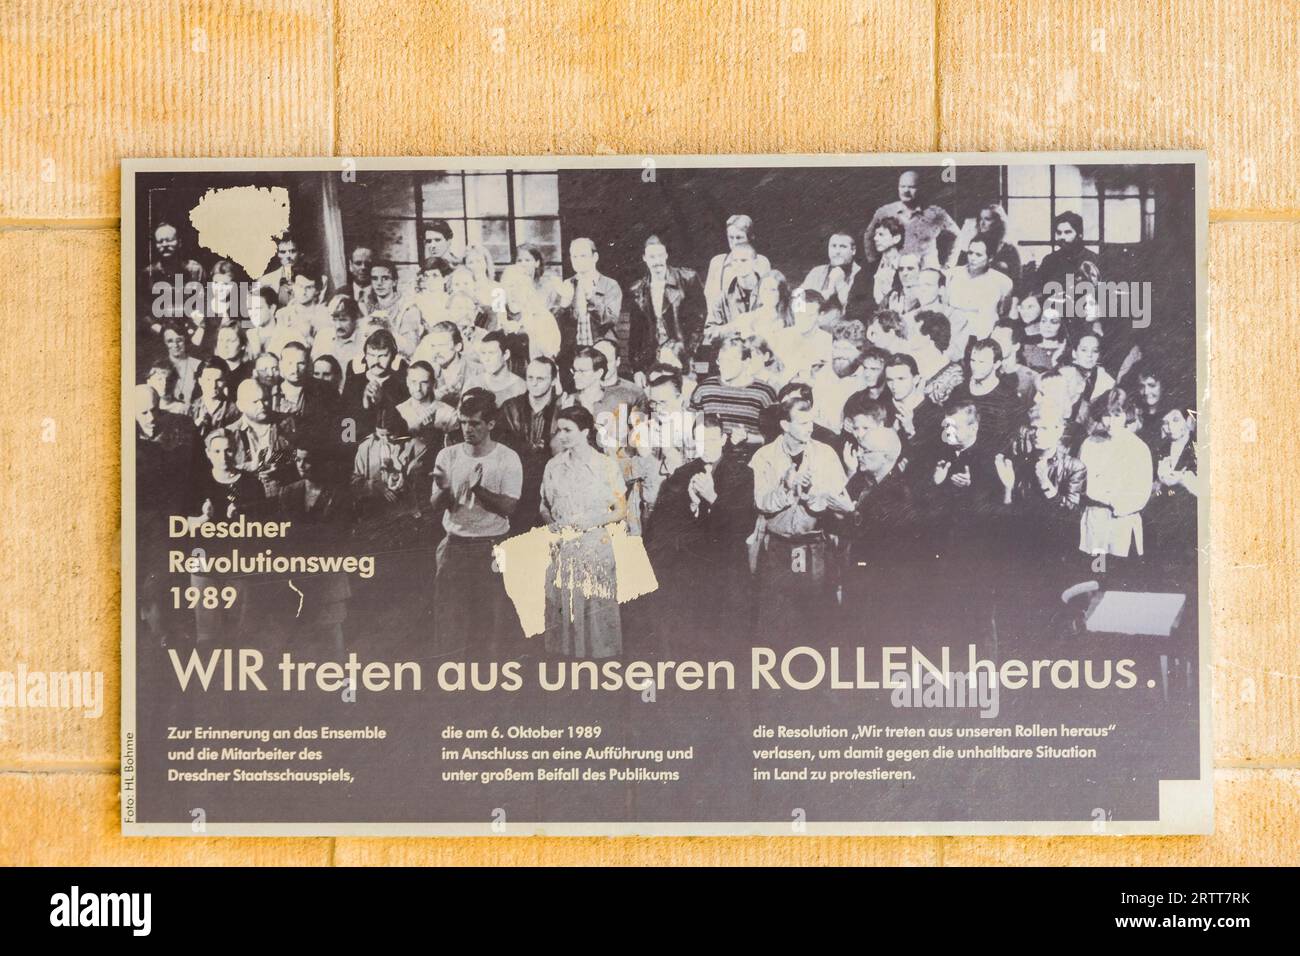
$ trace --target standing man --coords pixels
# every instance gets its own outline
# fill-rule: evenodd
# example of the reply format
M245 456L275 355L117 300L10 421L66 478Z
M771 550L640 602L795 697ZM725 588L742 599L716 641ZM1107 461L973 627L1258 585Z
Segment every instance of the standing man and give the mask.
M306 443L317 450L332 446L339 436L338 393L329 386L312 378L310 351L304 344L294 341L285 346L279 357L280 384L274 395L274 408L287 437L297 446Z
M844 319L858 319L865 322L871 313L872 297L869 291L865 297L853 294L862 267L855 261L856 243L849 229L840 228L829 236L827 248L827 262L811 269L799 288L817 292L825 303L830 303L842 313ZM851 301L855 308L849 309Z
M344 289L340 290L340 294L348 295L357 303L363 313L368 314L374 306L374 294L371 277L371 268L373 260L373 250L363 246L358 246L353 249L347 265L349 276L348 282Z
M949 267L954 256L959 227L949 214L938 205L925 205L919 172L908 170L901 174L898 183L898 201L881 206L876 211L865 233L867 239L865 253L870 261L874 258L874 244L870 242L880 220L891 216L904 225L903 254L917 254L923 266Z
M706 345L718 337L720 329L734 322L736 318L757 308L760 277L756 266L757 252L747 241L732 247L728 272L729 278L719 299L708 317L703 334L703 341Z
M694 649L734 648L733 640L745 641L749 631L753 584L747 561L746 542L755 525L753 472L727 441L721 422L712 416L702 416L696 421L690 446L693 454L664 480L645 530L646 548L661 588L656 596L656 628L672 653L689 657Z
M694 353L702 336L707 308L702 285L696 272L685 267L668 265L668 249L658 236L652 235L646 240L643 257L647 272L630 287L617 334L620 354L625 357L623 372L643 387L650 368L657 363L660 349L682 343L688 356Z
M526 388L523 379L510 370L511 353L507 334L498 330L486 334L479 341L475 350L479 361L478 368L466 380L466 384L486 389L493 393L499 405L518 395L525 394Z
M343 418L352 420L355 441L359 442L373 432L379 412L382 408L395 408L410 397L405 382L405 364L398 354L392 334L384 328L371 333L365 344L364 354L348 367L342 395Z
M556 318L561 334L560 365L566 364L577 350L594 345L598 340L614 335L622 308L623 294L617 282L597 270L599 256L594 241L581 236L570 243L569 252L574 274L560 285Z
M139 317L141 333L147 330L159 335L166 321L186 318L184 305L191 285L197 283L201 288L206 279L206 272L200 263L183 255L178 229L165 220L155 227L153 238L154 256L143 271L138 299L143 309ZM177 297L178 283L181 294Z
M846 476L837 453L829 446L813 439L814 415L812 402L797 391L787 396L780 404L780 435L756 452L750 464L754 474L754 502L764 520L757 559L759 599L757 628L761 633L786 646L826 621L833 604L834 575L824 519L854 510L846 489Z
M301 251L292 233L286 230L275 238L278 264L276 268L262 276L256 283L258 287L266 287L275 291L280 307L287 306L292 301L294 280L300 271L299 264Z
M1017 424L1022 410L1015 375L1003 376L1000 371L1003 358L1001 346L991 337L971 341L968 345L966 362L970 378L956 387L951 394L950 401L969 402L979 410L980 431L993 450L1000 451L1008 441L1013 426Z
M460 423L456 405L459 401L459 391L446 397L450 400L440 399L435 393L435 371L428 362L417 360L408 367L406 382L410 398L397 406L397 411L403 419L411 435L422 440L427 446L436 450L441 449L445 443L445 436Z
M553 360L539 356L527 365L525 380L526 393L509 399L501 406L499 418L503 431L499 439L512 447L520 457L523 470L523 484L519 504L511 518L512 532L524 531L538 524L541 484L546 464L551 454L550 441L559 404L556 386L558 371Z
M262 383L250 378L239 383L237 394L237 405L243 416L230 428L231 447L238 470L259 479L267 496L274 496L284 484L294 479L292 446L280 428L273 420L272 395Z
M428 330L422 314L417 304L399 291L397 268L391 260L378 260L371 267L371 276L374 295L372 308L368 316L371 322L386 328L392 333L398 350L403 357L409 359Z
M769 385L755 380L752 373L750 349L742 339L726 339L719 348L717 356L717 374L701 381L691 396L690 407L693 412L717 415L732 442L749 443L753 448L761 443L762 412L777 401L776 393Z
M494 440L492 433L497 417L497 404L491 392L483 389L470 389L461 397L460 420L464 441L439 451L434 467L431 500L433 510L446 509L442 523L446 534L437 549L435 640L439 653L456 654L468 649L470 656L495 658L509 649L502 646L507 630L504 586L500 575L494 568L493 548L510 533L510 518L521 496L523 473L518 454Z
M888 635L894 627L906 624L910 605L917 590L897 569L908 566L916 557L916 519L911 488L899 466L903 446L896 431L874 424L855 431L855 470L848 480L847 490L854 503L854 512L844 519L844 534L849 544L843 591L846 613L857 622L871 622L874 637Z

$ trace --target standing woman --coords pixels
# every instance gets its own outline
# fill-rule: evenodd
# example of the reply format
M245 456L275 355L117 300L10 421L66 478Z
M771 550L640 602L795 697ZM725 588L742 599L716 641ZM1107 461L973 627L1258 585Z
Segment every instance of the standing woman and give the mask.
M495 262L486 246L477 243L467 246L461 267L468 269L474 280L474 295L479 306L483 308L491 308L493 291L497 286Z
M887 216L877 222L873 234L864 237L864 244L869 243L875 254L871 259L874 268L873 283L873 298L877 307L883 308L892 296L903 293L902 278L898 271L905 237L904 225L895 217Z
M714 256L710 263L704 286L704 292L708 311L711 315L717 304L723 297L728 284L731 280L730 270L731 252L738 244L753 244L754 231L752 217L742 214L737 214L728 218L726 225L726 235L729 248L727 253L721 253ZM767 257L756 253L755 270L760 276L771 270L771 264Z
M1152 456L1145 443L1128 426L1127 395L1116 387L1089 405L1087 437L1082 443L1078 457L1086 468L1085 505L1081 520L1079 549L1087 555L1106 554L1126 559L1134 549L1139 556L1144 553L1142 510L1150 499L1153 475Z
M617 575L610 527L624 520L627 514L625 487L617 461L597 449L594 420L590 412L578 404L557 412L552 443L555 454L545 466L541 490L541 516L561 539L553 543L546 584L545 647L548 654L584 658L609 658L622 654L621 618L617 597Z
M515 266L528 275L535 298L537 308L553 313L559 302L562 284L557 277L546 274L546 259L540 247L534 243L526 242L518 246ZM502 279L504 283L505 276L503 271Z
M975 237L987 240L986 246L990 260L990 268L1001 272L1012 280L1014 290L1019 288L1022 270L1021 258L1018 251L1014 245L1006 241L1007 225L1007 214L1000 204L995 203L984 206L980 209L975 226ZM958 264L965 264L965 253L963 252Z
M189 354L188 340L183 330L178 323L169 322L163 327L162 337L169 361L176 374L172 393L165 397L171 401L183 404L186 412L197 395L198 373L203 363L200 359L193 357Z

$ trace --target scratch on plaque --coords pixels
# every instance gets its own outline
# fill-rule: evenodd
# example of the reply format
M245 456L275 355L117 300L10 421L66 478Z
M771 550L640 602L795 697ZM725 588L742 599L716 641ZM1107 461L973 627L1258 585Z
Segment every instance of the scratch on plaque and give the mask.
M288 585L299 597L297 610L294 617L300 617L304 602L304 595L294 584L290 579Z

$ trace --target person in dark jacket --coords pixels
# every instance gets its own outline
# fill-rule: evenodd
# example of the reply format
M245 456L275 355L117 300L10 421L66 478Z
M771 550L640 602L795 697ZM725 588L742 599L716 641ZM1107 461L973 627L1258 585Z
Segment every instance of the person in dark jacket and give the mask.
M749 571L746 541L755 527L754 477L741 452L727 443L722 424L716 416L705 414L697 420L694 435L695 456L663 482L643 537L659 584L660 624L666 646L674 654L686 653L682 649L733 645L748 633L752 599L752 577Z
M695 271L684 267L668 265L668 250L659 237L651 235L646 241L643 258L648 272L629 287L622 323L626 328L619 333L620 354L625 356L622 373L641 384L650 367L657 363L660 348L678 343L683 344L689 356L698 347L704 326L706 309L703 287Z

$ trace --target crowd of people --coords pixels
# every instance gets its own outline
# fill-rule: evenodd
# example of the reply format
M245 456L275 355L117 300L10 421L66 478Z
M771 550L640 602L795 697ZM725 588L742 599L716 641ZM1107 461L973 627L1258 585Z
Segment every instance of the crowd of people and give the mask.
M1064 583L1151 568L1193 587L1198 479L1193 396L1123 320L1105 315L1088 295L1059 291L1069 277L1097 282L1102 267L1073 211L1055 217L1052 253L1024 264L1002 207L991 201L965 226L925 199L917 172L903 171L896 200L875 210L866 228L832 228L825 236L825 261L794 282L747 214L725 221L725 246L700 270L676 262L661 236L637 236L645 272L627 287L600 271L599 236L569 241L567 278L549 274L542 250L526 244L505 264L477 244L456 252L446 223L437 223L412 288L404 288L395 265L362 245L349 250L346 282L333 284L290 233L278 237L275 268L257 280L242 316L231 262L206 267L184 253L175 226L159 223L141 282L136 430L138 507L144 537L167 516L288 518L313 546L355 551L361 540L391 554L436 547L436 571L421 597L429 645L449 652L516 653L522 640L493 552L507 538L543 525L557 532L546 580L545 653L584 657L679 652L700 644L807 643L837 632L859 643L946 613L985 618L999 599L1051 603ZM247 632L258 605L254 582L237 618L141 603L154 628L209 642ZM347 614L355 583L325 575L313 585L305 624L343 641L365 627ZM658 584L652 594L626 605L617 601L616 533L640 539ZM161 307L155 293L178 280L206 288L203 308Z

